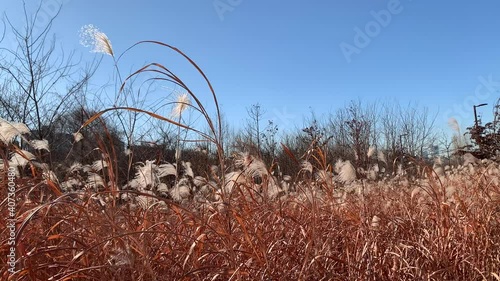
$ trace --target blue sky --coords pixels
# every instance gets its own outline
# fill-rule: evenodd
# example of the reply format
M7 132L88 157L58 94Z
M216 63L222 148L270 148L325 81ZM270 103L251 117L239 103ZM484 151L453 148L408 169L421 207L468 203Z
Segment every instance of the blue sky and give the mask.
M416 0L352 1L283 1L245 0L173 1L149 0L145 1L45 0L49 12L50 4L63 2L64 6L53 28L64 49L73 49L90 61L93 54L78 44L78 32L81 26L91 23L107 34L118 54L139 40L157 40L179 47L201 66L215 87L224 113L231 124L238 125L246 118L246 108L258 101L266 111L265 119L273 119L282 127L300 126L312 109L320 116L344 106L352 99L379 103L399 101L402 105L413 101L437 114L436 124L445 128L448 117L455 117L464 128L473 122L472 105L482 103L490 104L477 110L488 119L499 96L500 84L500 2L492 0L484 1L420 1ZM144 46L129 53L120 63L121 71L127 73L153 60L169 66L186 80L200 96L208 96L208 91L202 85L200 77L183 62L164 49ZM20 5L17 0L3 0L2 8L12 18L19 14ZM102 79L112 72L112 61L105 57L99 74ZM341 46L349 46L355 53L346 56Z

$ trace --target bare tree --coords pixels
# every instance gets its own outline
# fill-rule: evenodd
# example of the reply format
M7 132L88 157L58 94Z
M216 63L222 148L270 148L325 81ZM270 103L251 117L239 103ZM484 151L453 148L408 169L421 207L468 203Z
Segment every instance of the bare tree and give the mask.
M278 131L278 127L272 120L268 120L268 124L265 129L263 134L262 135L262 149L263 159L264 159L266 163L270 163L275 159L278 147L277 148L278 142L277 137Z
M388 160L392 162L392 160L398 153L402 145L402 137L404 134L402 130L401 119L399 118L399 114L401 110L399 104L391 104L387 103L382 106L382 109L380 119L380 124L382 136L382 141L384 149L387 155Z
M352 151L349 144L347 134L348 136L348 132L346 124L347 116L347 112L344 110L338 110L334 113L331 113L329 117L328 122L327 129L329 133L333 137L332 148L332 158L336 159L340 158L345 160L348 159L353 159L352 155Z
M330 115L328 130L333 137L333 150L336 154L332 157L351 160L355 163L357 167L361 167L366 168L368 161L367 153L371 145L376 145L377 137L376 125L377 119L377 114L375 105L364 105L359 101L351 101L347 107L338 110L335 115Z
M33 14L29 13L25 3L23 3L24 26L20 27L15 26L7 15L3 18L7 31L11 33L14 41L14 47L8 46L4 41L0 48L3 55L0 59L0 80L2 85L0 89L0 114L11 120L24 123L28 125L36 138L43 139L53 131L54 121L73 106L76 101L82 101L76 98L77 94L82 95L87 83L97 68L97 62L93 62L85 69L80 69L80 62L74 59L74 52L65 53L64 48L57 50L55 36L50 32L56 18L60 13L61 5L42 27L39 22L45 22L41 18L47 14L42 15L43 0L35 10Z
M434 125L437 115L433 116L430 115L428 108L418 108L418 106L414 104L409 104L407 108L400 111L400 116L402 124L403 137L405 146L405 152L411 155L424 158L425 154L425 150L428 150L436 140L436 135L434 131Z
M347 137L354 152L355 156L355 163L358 165L356 166L365 168L368 161L367 153L371 144L370 142L370 138L372 134L372 130L374 127L374 120L370 117L371 113L367 109L363 108L360 102L354 102L353 100L347 109L348 120L345 121L347 125L348 131Z
M261 127L261 123L265 112L259 103L253 105L249 108L247 108L248 118L246 128L245 128L247 140L257 148L258 153L261 153L262 136Z
M445 164L448 165L452 164L452 160L454 160L457 150L457 149L456 145L458 140L458 136L455 134L451 137L447 134L443 132L442 132L438 135L436 140L440 148L442 147L442 150L440 152L440 156L442 156L446 159Z

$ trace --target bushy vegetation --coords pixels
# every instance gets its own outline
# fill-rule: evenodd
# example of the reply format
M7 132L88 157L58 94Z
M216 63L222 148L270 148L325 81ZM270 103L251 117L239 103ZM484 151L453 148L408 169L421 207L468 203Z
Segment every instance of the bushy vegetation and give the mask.
M473 126L468 128L468 130L474 145L468 146L461 150L463 152L470 152L476 156L480 158L500 158L499 151L500 153L500 98L495 106L493 121L487 122L484 126L479 122Z

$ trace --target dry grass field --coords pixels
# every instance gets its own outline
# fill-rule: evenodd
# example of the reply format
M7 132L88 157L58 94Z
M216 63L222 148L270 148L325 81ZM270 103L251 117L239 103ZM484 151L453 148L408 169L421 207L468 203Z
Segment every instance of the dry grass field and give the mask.
M357 180L347 184L331 181L298 178L290 187L274 195L269 191L276 184L267 179L258 184L243 172L228 190L214 186L214 196L199 191L179 200L166 199L146 190L122 190L114 192L104 189L85 188L57 195L43 178L16 179L17 229L17 271L11 275L4 266L0 271L3 280L500 280L500 192L498 163L484 161L450 170L440 176L430 170L425 179L409 181L404 177L375 181ZM6 265L8 231L2 227L0 261ZM1 225L7 225L7 199L1 202ZM1 198L6 198L6 188L1 188ZM0 184L5 185L6 176Z

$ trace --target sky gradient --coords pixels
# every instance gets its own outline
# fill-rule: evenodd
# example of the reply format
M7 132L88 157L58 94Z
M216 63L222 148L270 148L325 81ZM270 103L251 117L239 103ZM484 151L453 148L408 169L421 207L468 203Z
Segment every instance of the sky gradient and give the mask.
M482 103L490 104L477 110L488 122L499 95L500 83L500 2L492 0L484 1L420 1L416 0L362 1L289 1L237 0L181 1L107 1L45 0L48 15L53 4L64 3L53 29L63 49L74 50L89 62L95 55L79 44L78 32L83 25L92 24L107 34L113 45L115 53L119 54L139 40L158 40L178 47L191 57L205 72L214 86L224 113L231 124L239 126L246 117L246 107L259 102L266 112L265 119L273 119L280 127L302 126L304 118L313 110L318 117L345 106L351 100L380 103L397 101L404 105L412 101L438 115L435 124L446 129L448 118L455 117L463 127L471 125L474 119L472 105ZM151 61L157 61L169 66L187 81L199 95L209 95L199 76L182 61L161 48L146 46L145 48L131 51L120 62L121 72L128 73ZM21 6L18 0L2 0L2 10L16 23ZM104 57L99 74L102 79L112 71L112 60Z

